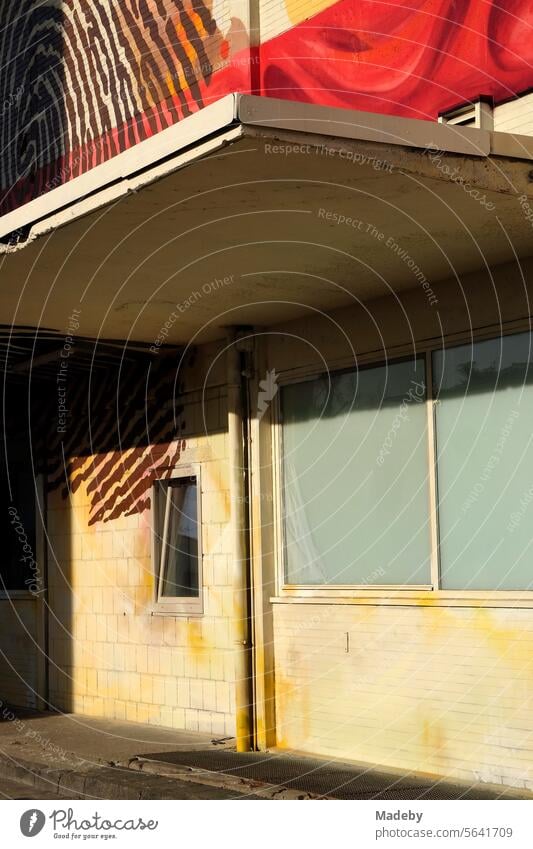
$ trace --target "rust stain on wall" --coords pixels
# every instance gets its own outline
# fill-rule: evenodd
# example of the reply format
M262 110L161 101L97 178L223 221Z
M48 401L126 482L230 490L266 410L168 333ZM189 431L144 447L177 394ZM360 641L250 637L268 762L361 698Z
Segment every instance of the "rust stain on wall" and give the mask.
M207 647L203 636L201 623L197 620L189 620L186 632L187 645L192 654L196 656L199 652L203 652Z
M421 737L423 745L426 749L430 750L430 756L433 757L441 752L445 748L446 740L446 734L438 720L426 718L422 720L422 726Z

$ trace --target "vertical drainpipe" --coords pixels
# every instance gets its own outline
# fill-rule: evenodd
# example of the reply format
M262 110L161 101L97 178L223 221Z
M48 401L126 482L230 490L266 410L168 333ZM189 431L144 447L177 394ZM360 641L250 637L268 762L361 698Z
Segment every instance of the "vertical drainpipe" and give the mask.
M236 734L237 751L244 752L254 749L253 719L252 640L250 593L251 594L248 508L250 495L247 468L248 446L248 414L245 342L240 342L238 330L232 330L228 338L227 351L228 432L229 442L229 465L232 542L232 569L235 658Z

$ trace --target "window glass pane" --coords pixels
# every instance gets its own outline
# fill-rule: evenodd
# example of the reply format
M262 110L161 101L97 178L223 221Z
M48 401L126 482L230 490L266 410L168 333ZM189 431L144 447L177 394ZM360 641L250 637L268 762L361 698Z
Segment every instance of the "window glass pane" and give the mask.
M533 466L533 371L530 365L531 335L524 333L457 347L434 353L433 359L434 392L439 402L436 406L436 429L438 460L438 483L441 583L445 589L526 589L533 586L531 555L533 508L532 470Z
M282 391L283 443L283 505L286 581L292 584L428 584L430 580L430 542L428 504L428 459L424 364L421 359L331 375L284 387Z
M198 597L199 593L197 502L197 482L192 477L169 481L166 486L170 488L170 501L167 532L163 547L162 567L164 571L161 587L161 597Z

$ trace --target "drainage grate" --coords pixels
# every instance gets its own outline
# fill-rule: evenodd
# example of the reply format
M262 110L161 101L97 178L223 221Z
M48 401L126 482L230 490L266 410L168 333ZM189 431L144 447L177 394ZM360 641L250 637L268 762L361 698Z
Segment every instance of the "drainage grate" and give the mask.
M501 792L478 785L470 787L437 780L433 781L417 776L400 776L340 763L326 763L322 760L269 752L241 753L225 750L146 754L141 756L155 761L205 770L258 781L287 788L340 799L381 799L385 800L416 799L492 799L501 796L510 797L503 787Z

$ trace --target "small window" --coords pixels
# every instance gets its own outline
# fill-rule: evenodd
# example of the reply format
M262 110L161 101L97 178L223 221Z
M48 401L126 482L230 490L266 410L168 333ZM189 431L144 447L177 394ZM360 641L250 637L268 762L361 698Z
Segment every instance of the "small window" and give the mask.
M459 109L449 112L439 116L439 122L453 125L468 126L478 126L476 122L476 111L475 106L468 105Z
M200 511L200 491L198 475L185 473L170 479L156 481L153 488L153 522L154 544L153 548L156 612L172 614L197 614L202 612L202 591L200 530L201 526Z
M439 114L438 121L441 123L458 126L471 127L492 131L494 127L493 112L492 102L490 98L484 98L475 102L464 104L451 110Z

